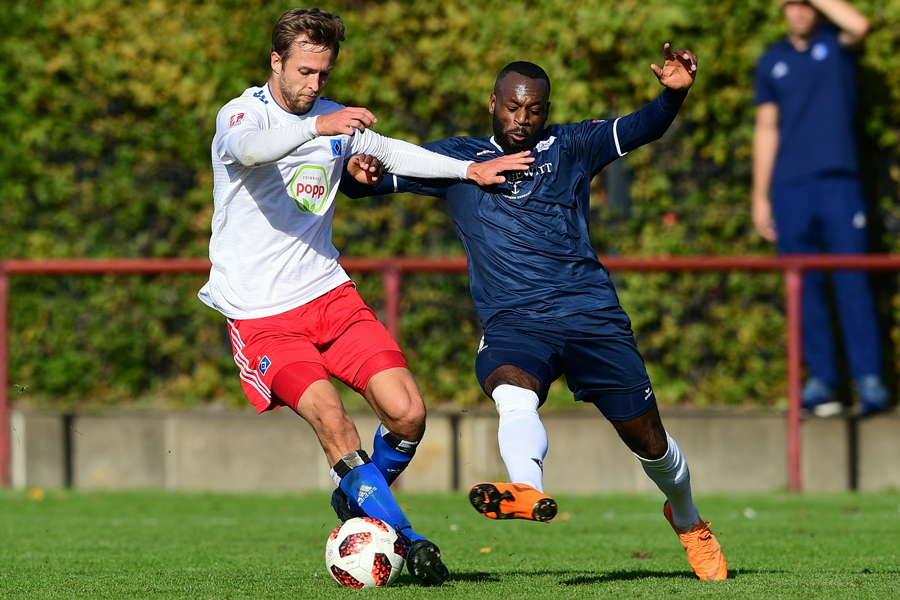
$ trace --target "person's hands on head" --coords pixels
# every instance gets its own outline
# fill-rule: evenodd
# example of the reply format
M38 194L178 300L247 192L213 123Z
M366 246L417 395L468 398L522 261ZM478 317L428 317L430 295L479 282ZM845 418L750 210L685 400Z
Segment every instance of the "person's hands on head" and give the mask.
M351 157L347 164L347 171L354 179L363 184L370 185L375 185L381 182L383 178L383 163L372 155L358 154Z
M504 183L507 179L501 174L508 171L520 171L528 169L535 159L530 156L530 151L524 151L510 155L506 155L484 162L470 164L467 170L467 178L480 186L498 185Z
M651 68L663 86L673 90L687 90L693 85L697 70L697 57L690 51L680 47L675 49L674 54L670 49L670 44L666 43L663 49L664 63L662 67L652 64Z
M358 131L363 132L378 121L368 109L359 107L347 107L326 115L317 116L316 127L317 133L322 136L347 135L353 135Z

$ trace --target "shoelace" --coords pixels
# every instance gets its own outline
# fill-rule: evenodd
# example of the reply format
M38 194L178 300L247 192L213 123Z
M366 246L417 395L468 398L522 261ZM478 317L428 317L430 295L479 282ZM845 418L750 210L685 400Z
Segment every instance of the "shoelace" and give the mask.
M687 534L696 539L698 543L696 545L692 544L689 546L693 553L699 557L705 559L711 559L717 555L719 550L715 546L712 541L713 536L709 528L709 523L706 523L705 526L695 532L690 532Z

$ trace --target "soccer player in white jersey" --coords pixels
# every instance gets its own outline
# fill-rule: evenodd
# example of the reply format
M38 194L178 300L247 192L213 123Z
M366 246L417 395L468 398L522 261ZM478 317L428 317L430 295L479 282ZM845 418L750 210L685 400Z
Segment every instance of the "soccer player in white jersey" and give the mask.
M409 463L425 430L425 404L398 346L360 298L352 282L337 262L338 253L331 241L334 202L345 161L358 154L373 155L393 172L412 177L470 179L481 186L505 182L500 173L524 169L532 160L525 153L481 163L451 159L370 131L376 117L365 108L346 108L321 96L345 35L340 17L314 9L292 9L281 16L272 32L271 75L266 86L250 88L219 110L212 148L215 211L212 221L210 280L198 293L202 301L227 317L235 358L244 390L259 412L287 405L311 424L322 446L343 499L351 498L356 508L393 526L403 537L409 572L427 584L439 585L449 577L437 546L415 532L392 496L389 485ZM359 435L330 379L332 375L365 397L382 422L375 439L371 458L362 449Z

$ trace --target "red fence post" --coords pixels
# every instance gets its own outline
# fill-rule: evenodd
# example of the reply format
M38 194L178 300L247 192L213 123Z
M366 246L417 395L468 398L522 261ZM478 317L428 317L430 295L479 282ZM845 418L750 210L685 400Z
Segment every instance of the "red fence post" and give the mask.
M386 318L386 326L392 338L399 344L400 342L400 306L401 284L401 270L399 265L396 261L392 261L387 264L383 271L383 284Z
M787 438L789 489L793 492L802 492L801 468L802 464L801 433L801 380L802 358L801 338L802 336L801 321L802 269L793 263L785 271L787 353L787 383L788 399Z
M9 397L9 351L8 326L9 276L2 261L0 261L0 486L5 487L10 486L10 465L11 437L9 408L10 404Z

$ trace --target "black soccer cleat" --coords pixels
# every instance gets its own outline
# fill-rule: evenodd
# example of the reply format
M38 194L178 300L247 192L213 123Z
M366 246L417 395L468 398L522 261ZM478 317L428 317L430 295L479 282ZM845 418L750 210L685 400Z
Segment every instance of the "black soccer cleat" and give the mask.
M423 539L408 545L406 563L408 572L415 577L421 579L425 585L438 586L445 582L450 576L449 571L441 560L441 554L439 548L434 543Z
M366 516L357 514L351 509L348 498L344 492L339 487L334 490L332 495L331 504L338 518L341 522L345 522L356 517Z

